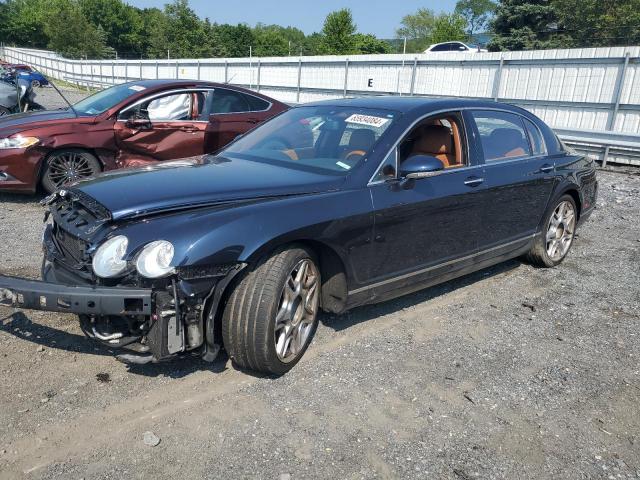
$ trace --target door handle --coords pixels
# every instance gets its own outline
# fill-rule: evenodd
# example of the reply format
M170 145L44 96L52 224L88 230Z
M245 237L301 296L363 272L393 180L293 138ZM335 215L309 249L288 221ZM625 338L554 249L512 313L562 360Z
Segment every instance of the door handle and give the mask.
M255 124L259 123L260 120L256 118L250 118L249 120L248 118L248 123Z
M188 133L194 133L198 132L198 130L196 126L192 125L186 125L181 127L180 126L180 130Z
M464 182L464 184L471 187L475 187L483 183L484 182L484 178L476 177L468 177Z
M539 171L542 173L548 173L554 170L554 165L546 164L544 164L540 169Z

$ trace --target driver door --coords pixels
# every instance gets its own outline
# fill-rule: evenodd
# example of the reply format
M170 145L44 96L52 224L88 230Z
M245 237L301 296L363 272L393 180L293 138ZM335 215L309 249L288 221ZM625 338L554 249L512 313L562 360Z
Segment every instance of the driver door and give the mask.
M463 119L461 113L454 112L440 117L427 119L413 129L391 153L369 186L374 207L374 255L376 259L371 268L371 283L379 286L374 289L374 296L383 296L387 291L417 288L435 275L442 273L441 268L454 269L477 251L482 230L481 217L485 192L482 183L482 166L476 163L468 150ZM429 177L408 181L402 177L402 162L416 154L434 156L443 162L444 169Z
M173 91L160 96L155 95L150 99L142 101L120 113L114 127L115 138L121 158L136 158L142 160L152 160L161 161L189 157L204 154L204 142L207 123L199 120L199 112L202 107L203 92Z

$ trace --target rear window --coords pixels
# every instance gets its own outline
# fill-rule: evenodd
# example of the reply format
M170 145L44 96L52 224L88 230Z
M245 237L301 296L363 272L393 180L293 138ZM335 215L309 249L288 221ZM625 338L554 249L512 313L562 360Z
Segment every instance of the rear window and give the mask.
M525 126L527 130L531 144L532 150L533 155L543 155L546 153L546 149L543 137L538 127L531 121L527 119L524 119Z
M532 154L528 138L528 134L525 130L523 122L520 116L506 112L494 111L476 111L472 113L479 132L485 159L486 162L529 156Z

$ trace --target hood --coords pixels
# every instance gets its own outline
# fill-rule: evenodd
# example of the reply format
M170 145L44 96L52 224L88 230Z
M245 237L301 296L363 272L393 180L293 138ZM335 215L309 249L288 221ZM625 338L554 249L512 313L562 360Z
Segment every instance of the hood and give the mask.
M231 159L220 157L203 157L202 161L160 163L153 166L139 169L119 170L79 184L73 188L91 197L110 211L113 220L143 216L155 213L216 205L222 203L315 193L336 190L344 181L344 177L327 175L260 162L235 158Z
M37 111L21 113L0 117L0 132L4 133L4 129L14 129L22 127L28 127L30 128L39 126L42 123L75 118L75 114L69 109L64 110Z

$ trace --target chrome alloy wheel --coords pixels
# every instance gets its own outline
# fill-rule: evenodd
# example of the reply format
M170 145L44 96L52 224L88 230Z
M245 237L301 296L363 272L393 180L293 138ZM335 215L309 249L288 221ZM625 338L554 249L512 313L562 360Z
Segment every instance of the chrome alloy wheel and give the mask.
M550 218L546 235L546 252L550 259L554 261L560 261L567 253L572 243L574 236L576 221L576 214L574 205L567 201L562 201L556 208Z
M94 173L88 158L81 153L71 152L64 152L51 158L49 162L49 169L48 173L49 178L54 185L59 188L77 180L91 176Z
M288 276L281 295L279 307L275 322L275 346L277 355L280 361L287 363L295 360L305 347L313 328L319 305L319 273L317 268L311 260L303 259L295 266Z

